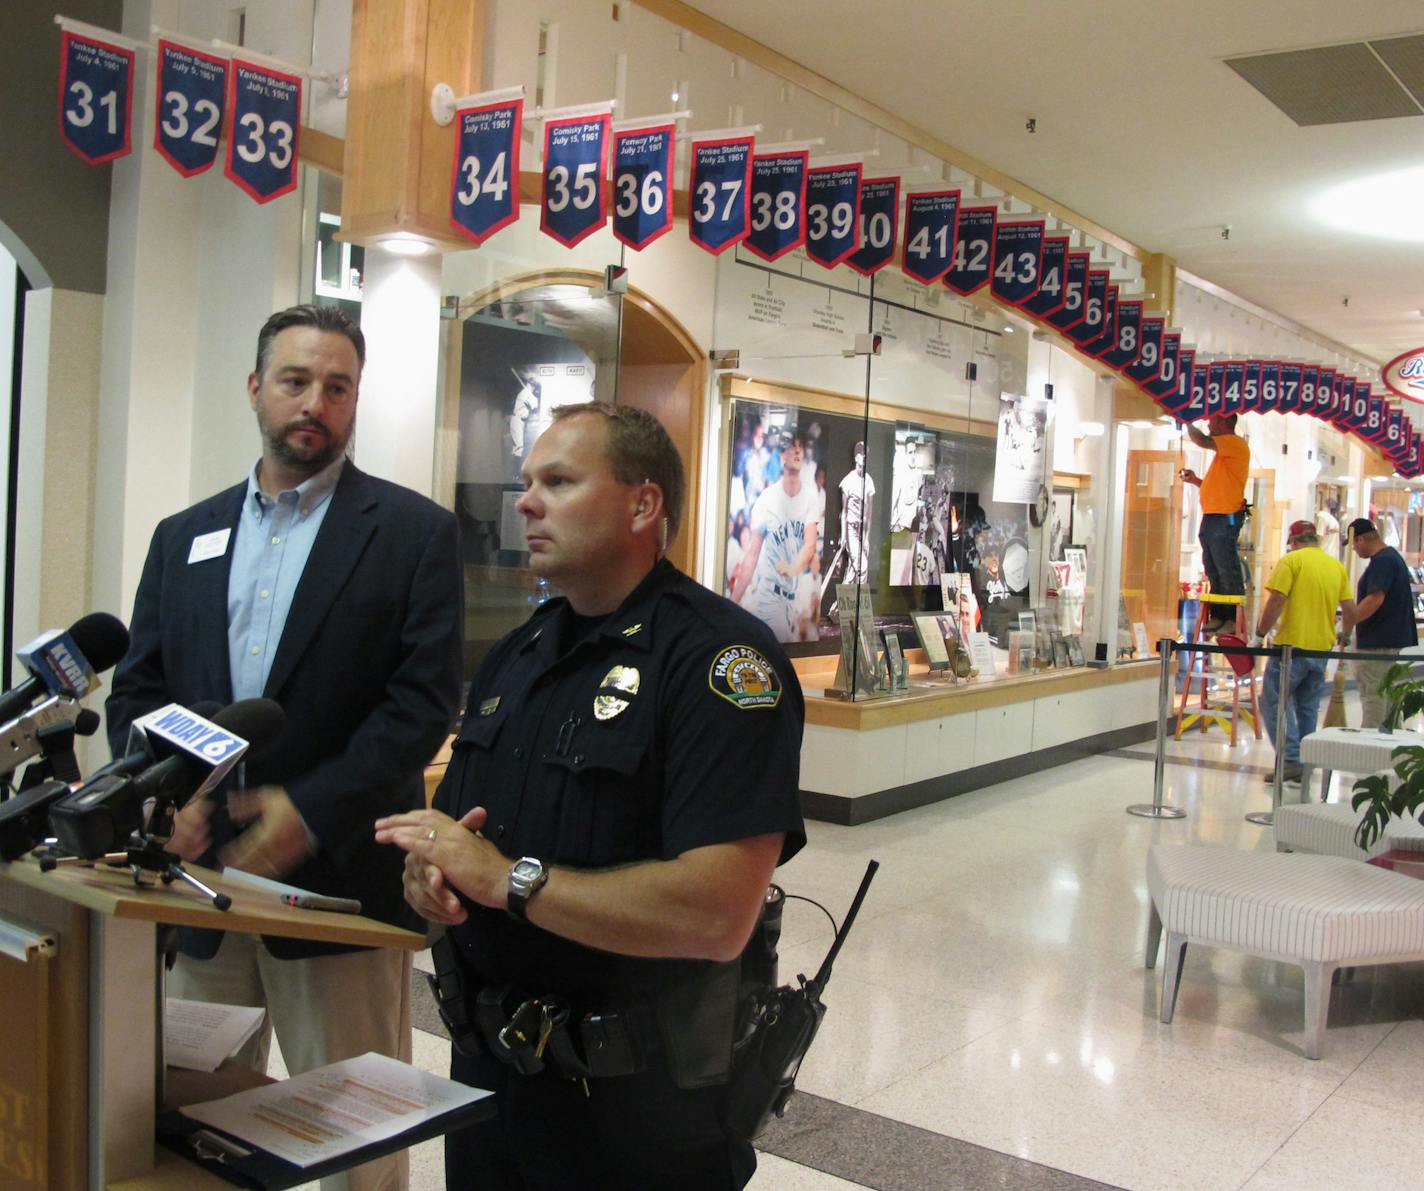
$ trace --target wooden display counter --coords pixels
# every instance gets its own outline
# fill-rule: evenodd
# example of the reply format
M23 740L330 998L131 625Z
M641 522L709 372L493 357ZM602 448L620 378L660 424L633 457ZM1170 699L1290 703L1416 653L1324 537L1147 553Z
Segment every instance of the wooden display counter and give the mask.
M953 683L931 678L924 666L913 666L909 692L852 701L820 693L835 674L835 657L796 659L807 704L801 775L802 804L807 817L851 826L1152 737L1160 669L1156 659L1128 662L1106 669L1084 667Z

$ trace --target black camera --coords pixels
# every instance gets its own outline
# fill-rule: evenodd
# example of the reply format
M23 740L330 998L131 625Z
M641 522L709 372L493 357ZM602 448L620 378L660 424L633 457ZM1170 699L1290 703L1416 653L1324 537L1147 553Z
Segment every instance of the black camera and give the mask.
M112 774L94 780L80 790L61 799L50 808L49 817L51 829L64 850L74 856L90 859L126 849L132 834L142 826L144 817L143 802L132 777Z

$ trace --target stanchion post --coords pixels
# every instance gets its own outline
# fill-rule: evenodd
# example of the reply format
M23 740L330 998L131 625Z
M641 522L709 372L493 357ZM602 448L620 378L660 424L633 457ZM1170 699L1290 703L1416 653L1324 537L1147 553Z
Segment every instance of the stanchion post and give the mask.
M1272 790L1272 810L1268 812L1250 812L1245 817L1245 821L1264 826L1273 826L1274 812L1281 805L1283 779L1286 726L1288 721L1287 706L1289 695L1293 646L1286 644L1281 647L1281 657L1274 739L1275 745L1275 760Z
M1164 804L1163 795L1165 764L1165 742L1171 702L1171 661L1175 642L1170 638L1161 638L1158 643L1160 661L1153 799L1151 804L1132 804L1127 809L1127 813L1141 817L1164 819L1185 818L1186 812L1182 809Z

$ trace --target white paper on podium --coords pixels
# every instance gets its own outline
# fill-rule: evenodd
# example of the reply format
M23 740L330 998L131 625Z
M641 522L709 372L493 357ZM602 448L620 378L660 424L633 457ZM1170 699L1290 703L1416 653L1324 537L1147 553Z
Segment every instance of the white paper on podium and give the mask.
M171 1066L206 1072L213 1071L244 1044L260 1028L264 1015L264 1009L197 1002L168 997L165 1008L164 1029L165 1062Z
M183 1107L182 1113L302 1167L345 1155L370 1144L395 1137L451 1110L493 1095L489 1091L468 1087L384 1056L370 1053L215 1101Z

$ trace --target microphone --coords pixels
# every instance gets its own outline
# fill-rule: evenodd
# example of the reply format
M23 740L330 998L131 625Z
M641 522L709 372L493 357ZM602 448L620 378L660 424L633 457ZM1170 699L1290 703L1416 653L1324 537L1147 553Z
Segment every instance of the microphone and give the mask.
M137 722L131 726L129 749L123 756L116 757L93 772L89 778L91 782L111 775L132 776L140 773L161 758L156 752L153 743ZM226 708L215 700L204 700L193 703L189 709L194 715L215 720Z
M103 612L94 612L80 618L65 631L49 630L18 651L17 655L30 675L17 686L0 694L0 723L10 721L23 713L43 695L64 696L78 701L97 687L96 674L114 666L129 651L129 631L118 618Z
M249 699L232 704L216 713L211 721L173 703L135 721L144 731L154 752L172 753L141 768L132 751L106 775L95 778L51 806L49 814L50 827L64 850L84 858L95 858L126 847L130 836L144 827L147 816L149 835L163 839L171 838L173 813L195 796L213 790L251 746L263 747L284 730L286 716L280 705L269 699ZM148 801L153 800L152 812L145 814Z

